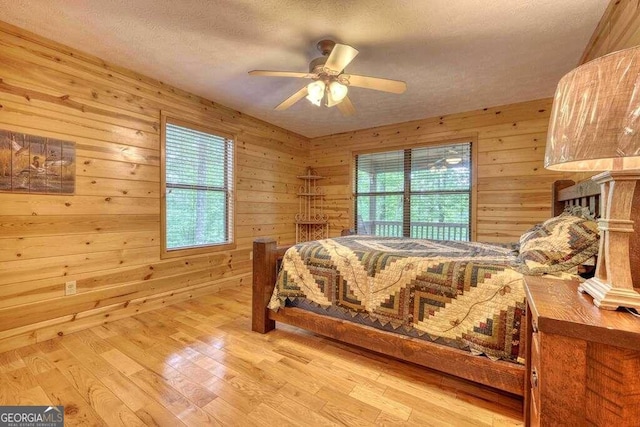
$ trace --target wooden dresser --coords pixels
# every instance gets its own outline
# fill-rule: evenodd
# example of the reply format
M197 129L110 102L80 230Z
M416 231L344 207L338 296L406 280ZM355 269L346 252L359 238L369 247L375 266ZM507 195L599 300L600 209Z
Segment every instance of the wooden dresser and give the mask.
M527 277L525 287L528 305L527 342L527 374L525 382L525 425L557 426L561 425L574 426L592 425L601 426L640 426L640 319L626 312L600 310L592 304L592 297L577 292L577 282L554 280L541 277Z

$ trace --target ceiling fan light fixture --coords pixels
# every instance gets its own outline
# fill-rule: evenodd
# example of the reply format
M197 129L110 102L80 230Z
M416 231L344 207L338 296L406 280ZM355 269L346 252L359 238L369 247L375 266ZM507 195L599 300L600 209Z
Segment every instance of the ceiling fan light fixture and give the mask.
M340 82L334 80L330 83L329 88L333 101L338 102L342 101L348 93L348 87Z
M455 150L449 150L445 158L444 159L446 163L452 165L456 165L462 162L463 159L461 155Z
M399 94L406 90L406 82L354 74L345 74L345 69L358 54L358 50L348 45L340 44L330 40L321 40L317 45L323 56L314 59L309 63L309 72L262 70L253 70L248 73L254 76L282 77L312 79L312 83L300 89L274 108L278 111L284 111L305 97L316 106L321 106L325 99L327 107L338 106L338 110L345 116L352 116L356 111L348 95L348 86Z
M308 85L307 88L308 95L306 97L310 102L319 107L324 96L326 86L324 82L320 80L316 80Z

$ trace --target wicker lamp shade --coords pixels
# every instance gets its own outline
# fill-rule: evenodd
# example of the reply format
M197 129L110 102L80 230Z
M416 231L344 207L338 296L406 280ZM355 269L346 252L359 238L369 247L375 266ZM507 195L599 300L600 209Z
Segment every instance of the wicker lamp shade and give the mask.
M553 104L545 156L545 167L552 170L567 171L591 171L640 169L640 46L607 55L585 64L575 69L562 78L558 85Z

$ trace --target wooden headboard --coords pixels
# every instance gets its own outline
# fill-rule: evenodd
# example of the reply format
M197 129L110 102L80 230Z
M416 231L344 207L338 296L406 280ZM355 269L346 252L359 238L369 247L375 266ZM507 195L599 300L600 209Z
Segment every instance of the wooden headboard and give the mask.
M553 192L552 215L555 216L563 212L566 207L578 205L588 207L595 217L600 217L600 186L589 178L576 184L574 181L564 180L554 182L553 187ZM633 236L630 239L630 254L631 270L634 286L640 289L640 186L637 186L635 191L631 218L635 223L634 227L635 231Z
M586 180L577 184L573 181L569 180L560 180L553 183L553 193L552 216L556 216L560 214L569 206L579 206L588 207L590 211L596 218L600 216L600 186L595 182L591 180Z

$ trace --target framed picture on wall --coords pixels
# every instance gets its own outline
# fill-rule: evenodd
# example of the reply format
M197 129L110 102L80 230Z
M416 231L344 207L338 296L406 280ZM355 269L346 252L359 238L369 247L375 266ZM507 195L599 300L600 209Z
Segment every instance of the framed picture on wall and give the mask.
M4 130L0 130L0 192L54 194L73 194L75 190L75 170L76 162L74 142L60 140Z

